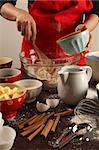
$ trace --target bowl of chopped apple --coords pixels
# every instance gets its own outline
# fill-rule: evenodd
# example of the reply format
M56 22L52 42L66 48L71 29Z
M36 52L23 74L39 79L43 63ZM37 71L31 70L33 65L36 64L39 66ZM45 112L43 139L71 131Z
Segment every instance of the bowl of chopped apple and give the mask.
M8 120L14 118L16 115L17 111L22 105L25 99L26 95L26 89L13 83L0 83L0 112L2 112L3 116L3 118Z

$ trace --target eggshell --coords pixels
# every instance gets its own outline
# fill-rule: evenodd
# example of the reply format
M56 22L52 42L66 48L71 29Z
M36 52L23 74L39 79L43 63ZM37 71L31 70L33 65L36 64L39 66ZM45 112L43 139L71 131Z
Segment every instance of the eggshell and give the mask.
M55 108L59 103L59 99L54 99L56 98L52 99L46 99L46 104L50 106L51 108Z
M51 106L41 103L37 102L36 107L39 112L43 112L47 111L50 107Z

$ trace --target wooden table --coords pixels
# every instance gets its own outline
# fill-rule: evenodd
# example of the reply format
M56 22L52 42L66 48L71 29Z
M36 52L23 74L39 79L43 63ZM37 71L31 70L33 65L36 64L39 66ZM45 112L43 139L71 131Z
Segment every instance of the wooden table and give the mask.
M57 135L68 125L68 121L71 117L70 115L69 117L65 117L61 119L57 127L57 132L55 133L49 133L48 137L46 138L48 139L43 139L45 138L40 135L39 135L33 139L34 140L30 142L25 138L27 137L24 137L20 136L19 130L17 129L16 128L17 134L17 136L14 144L12 150L52 150L53 148L48 145L48 141L52 140ZM74 143L72 142L71 142L64 147L63 146L62 150L67 150L65 149L70 150L98 150L99 148L99 141L83 142L79 142L75 141ZM32 113L36 112L35 104L36 102L29 104L24 104L23 107L22 106L18 112L17 117L21 118L22 117L20 116L25 117L24 115L34 114ZM64 104L60 104L56 109L53 110L56 111L60 111L61 109L65 109L65 107L68 108L66 107L68 106L64 106ZM97 82L93 81L91 81L90 84L90 86L91 84L94 88ZM40 98L41 97L37 98L40 99ZM17 128L14 126L13 126L13 127Z

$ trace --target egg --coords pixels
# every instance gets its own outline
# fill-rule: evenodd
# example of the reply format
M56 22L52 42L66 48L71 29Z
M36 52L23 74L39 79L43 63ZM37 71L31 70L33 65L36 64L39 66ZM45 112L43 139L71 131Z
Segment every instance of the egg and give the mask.
M43 112L47 111L50 107L50 106L46 104L40 103L37 101L36 107L39 112Z
M50 106L51 108L55 108L59 103L59 99L57 97L56 99L54 98L50 99L46 99L46 104Z

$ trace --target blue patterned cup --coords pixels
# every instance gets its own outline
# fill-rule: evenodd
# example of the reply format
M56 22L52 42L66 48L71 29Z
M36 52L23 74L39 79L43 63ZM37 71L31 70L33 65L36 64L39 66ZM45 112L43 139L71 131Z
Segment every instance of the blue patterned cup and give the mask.
M88 29L86 29L84 30L80 32L81 31L74 32L61 38L56 41L59 46L66 52L70 54L79 54L84 51L89 41L89 33Z

